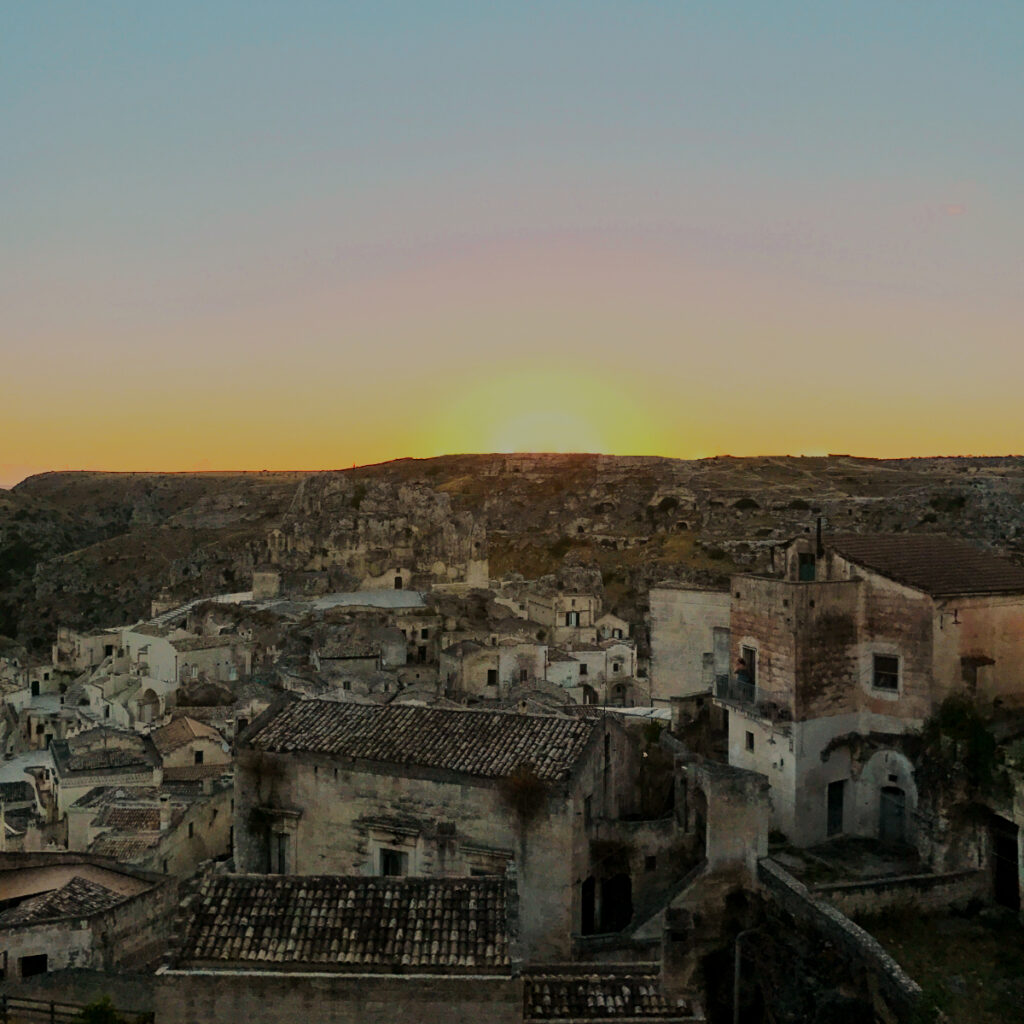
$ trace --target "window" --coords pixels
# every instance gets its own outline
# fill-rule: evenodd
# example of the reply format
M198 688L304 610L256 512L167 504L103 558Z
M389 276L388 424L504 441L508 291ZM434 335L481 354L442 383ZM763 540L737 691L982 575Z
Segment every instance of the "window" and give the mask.
M623 631L619 628L614 628L613 631L613 638L618 639L623 639Z
M48 958L47 954L38 954L19 957L20 976L24 978L46 973L48 969Z
M746 731L745 736L745 749L750 752L754 751L755 747L754 735L751 731Z
M190 822L188 826L188 834L189 838L194 838L194 823Z
M579 672L580 676L586 676L588 673L588 667L586 663L581 663Z
M408 872L408 854L402 851L384 848L380 850L380 876L405 876Z
M586 827L590 827L592 820L592 796L588 795L584 799L583 809L584 825Z
M36 697L40 695L40 685L37 680L33 680L30 684L30 694L32 697Z
M757 649L749 646L741 646L741 658L745 661L749 678L749 685L756 685Z
M520 670L520 681L524 683L528 681L528 670L524 668Z
M497 686L498 680L498 674L497 669L487 669L487 686Z
M569 611L565 613L565 625L569 627L578 627L580 624L580 613L577 611Z
M644 862L644 872L650 872L655 871L657 867L657 859L656 855L646 855Z
M844 816L845 780L839 780L827 784L827 836L833 836L843 833Z
M429 628L422 628L420 631L420 638L425 640L429 638Z
M798 579L801 581L814 581L816 578L816 556L812 553L798 553Z
M620 672L621 664L617 662L614 662L612 668L614 673Z
M873 675L872 686L877 689L896 692L899 688L899 657L895 656L874 654L873 659Z
M194 765L202 765L204 762L204 752L201 750L195 750L194 753Z
M290 836L282 831L271 834L271 856L270 873L281 874L288 874L290 866Z
M349 680L345 680L342 684L343 691L351 691L351 683Z
M394 579L394 589L399 590L403 589L403 581L401 576L396 576Z

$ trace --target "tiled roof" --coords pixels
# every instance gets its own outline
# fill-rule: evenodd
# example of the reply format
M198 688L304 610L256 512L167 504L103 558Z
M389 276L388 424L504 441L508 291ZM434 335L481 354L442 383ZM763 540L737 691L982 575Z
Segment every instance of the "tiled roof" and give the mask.
M700 1006L688 999L669 1000L662 991L657 974L638 971L612 971L599 965L580 965L569 968L526 974L524 978L524 1021L573 1021L581 1024L591 1021L622 1019L659 1019L664 1022L704 1020Z
M949 597L973 594L1024 593L1024 568L963 541L937 535L921 534L837 535L827 538L827 544L849 560L935 597Z
M223 742L223 738L215 728L186 716L174 718L168 725L153 730L150 736L160 754L167 754L198 739L206 739L216 742Z
M144 836L126 836L111 832L99 834L89 845L89 853L110 858L122 864L129 864L146 855L153 847L158 845L165 833L149 833Z
M84 917L110 908L126 900L128 896L76 875L61 888L31 897L0 913L0 928L60 919Z
M160 811L158 806L124 806L115 804L103 807L95 822L96 826L133 832L159 831L160 825Z
M356 659L376 658L380 651L380 642L364 637L350 637L330 641L323 644L319 649L318 653L321 660Z
M35 802L35 791L31 783L24 781L0 782L0 799L6 804L25 802Z
M506 776L528 762L541 780L552 781L567 778L595 730L595 723L559 716L517 714L500 711L459 710L405 705L371 706L309 698L286 706L249 737L248 746L272 752L310 752L443 769L481 777L497 778Z
M195 898L180 954L182 963L248 964L261 969L302 965L344 971L388 971L393 969L431 971L509 971L509 959L504 878L425 879L380 877L227 875L209 877Z

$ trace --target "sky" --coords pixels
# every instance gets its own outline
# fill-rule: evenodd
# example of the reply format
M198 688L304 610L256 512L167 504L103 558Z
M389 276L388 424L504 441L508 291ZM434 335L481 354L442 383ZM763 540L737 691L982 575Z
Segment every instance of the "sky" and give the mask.
M676 456L849 453L880 456L1024 453L1024 57L1024 5L1018 0L829 3L548 0L539 3L303 2L48 3L0 4L0 487L42 470L317 469L466 451L573 450Z

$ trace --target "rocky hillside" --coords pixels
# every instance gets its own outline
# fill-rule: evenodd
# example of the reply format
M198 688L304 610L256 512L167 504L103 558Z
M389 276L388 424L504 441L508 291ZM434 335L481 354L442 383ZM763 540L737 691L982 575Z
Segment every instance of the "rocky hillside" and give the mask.
M585 455L469 455L394 462L333 473L175 474L48 473L0 493L0 634L44 650L58 622L85 627L133 620L148 613L150 600L162 592L181 598L247 588L252 568L267 558L269 536L276 530L302 539L291 568L322 573L331 554L351 549L356 532L370 538L378 550L419 548L441 559L469 550L489 556L491 577L516 572L532 578L575 564L600 570L608 606L631 618L642 613L649 584L668 577L714 582L734 571L765 567L773 544L814 527L818 515L836 532L937 531L967 538L1024 559L1024 458L958 458L881 461L839 456L823 458L770 457L692 461Z

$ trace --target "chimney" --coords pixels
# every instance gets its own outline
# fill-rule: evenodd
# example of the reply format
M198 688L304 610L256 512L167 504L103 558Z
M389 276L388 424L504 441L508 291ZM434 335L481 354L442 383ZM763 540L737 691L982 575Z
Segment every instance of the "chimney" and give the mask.
M166 793L161 793L159 797L159 809L160 831L166 831L170 829L171 821L171 813L170 794Z

